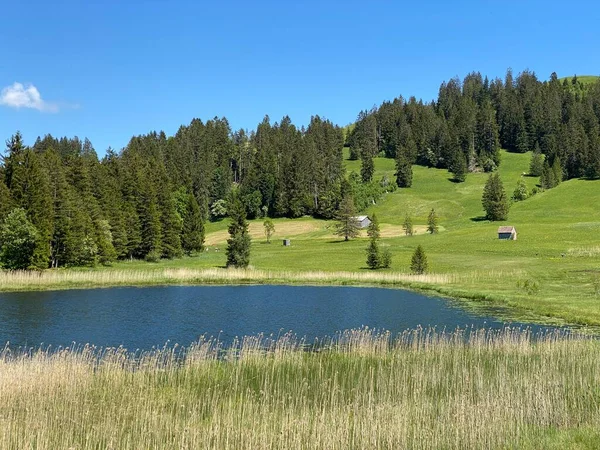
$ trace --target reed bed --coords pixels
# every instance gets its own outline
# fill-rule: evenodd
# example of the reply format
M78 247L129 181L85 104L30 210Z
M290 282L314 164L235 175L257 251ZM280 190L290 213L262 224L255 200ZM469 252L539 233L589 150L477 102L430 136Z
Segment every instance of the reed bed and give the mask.
M129 269L119 270L85 271L63 270L49 270L40 272L30 271L0 271L0 291L9 291L87 287L100 287L132 285L193 284L275 283L353 284L374 284L394 286L425 285L438 285L451 283L457 279L456 275L444 274L431 274L415 275L402 273L378 272L336 272L314 271L303 272L293 271L273 271L253 269L181 269L133 270Z
M187 349L169 348L133 355L122 349L98 349L88 346L53 351L0 351L0 449L118 449L162 448L255 449L278 448L294 449L401 448L428 449L501 448L597 448L600 441L600 341L556 332L534 336L529 331L509 328L500 331L478 330L443 331L416 329L394 336L387 332L366 329L350 330L311 346L290 334L274 339L257 336L242 338L225 349L214 339L202 339Z

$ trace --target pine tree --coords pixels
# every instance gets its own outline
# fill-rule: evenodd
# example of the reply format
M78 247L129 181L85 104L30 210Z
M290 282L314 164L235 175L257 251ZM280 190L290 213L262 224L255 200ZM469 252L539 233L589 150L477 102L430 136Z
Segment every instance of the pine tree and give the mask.
M426 273L428 269L428 263L427 258L423 249L420 244L415 250L412 256L410 268L412 273L418 275Z
M509 205L507 197L501 180L498 173L493 173L488 179L484 188L482 199L483 208L486 212L487 219L493 221L499 221L506 220L508 215Z
M359 235L359 223L356 217L355 218L356 213L353 200L348 194L343 199L336 216L337 220L335 234L339 236L343 236L345 241L346 241Z
M431 234L439 233L438 232L438 218L434 208L432 208L428 216L428 224L427 231Z
M541 176L544 164L544 156L541 152L540 147L538 143L536 143L536 146L530 162L529 175L532 176L537 177Z
M202 251L204 244L205 230L199 206L193 194L187 194L184 209L181 241L183 250L188 255L190 255Z
M408 214L405 217L403 224L403 228L406 236L412 236L414 233L414 229L412 219Z
M38 232L34 225L29 221L23 208L16 208L10 212L6 218L0 225L0 266L10 270L21 270L33 268L37 268L34 258L34 254L39 240Z
M246 214L244 206L238 198L236 197L229 208L230 224L228 228L230 237L227 241L227 267L246 268L249 264L251 239L248 233L248 224L246 220Z

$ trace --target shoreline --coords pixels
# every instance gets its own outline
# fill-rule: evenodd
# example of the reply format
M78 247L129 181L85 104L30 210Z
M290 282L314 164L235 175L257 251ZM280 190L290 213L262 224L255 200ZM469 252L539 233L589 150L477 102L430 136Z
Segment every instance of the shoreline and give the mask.
M51 270L42 272L0 272L0 293L55 291L79 289L99 289L125 287L189 286L256 285L329 286L369 287L406 290L430 296L438 296L454 302L460 307L477 314L487 314L508 322L516 321L541 325L564 326L595 334L600 333L600 324L593 321L582 322L559 316L544 314L511 302L511 298L502 298L475 291L470 291L455 285L462 277L457 274L435 274L415 275L402 273L376 272L273 271L258 269L227 269L223 268L201 269L163 269L136 270L126 269L109 269L102 271Z

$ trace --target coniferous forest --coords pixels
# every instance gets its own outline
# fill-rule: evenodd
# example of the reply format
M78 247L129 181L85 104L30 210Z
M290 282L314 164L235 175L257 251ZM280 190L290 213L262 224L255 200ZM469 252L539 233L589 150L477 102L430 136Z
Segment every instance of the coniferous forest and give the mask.
M554 72L548 81L540 81L533 72L525 71L514 77L509 69L504 80L485 78L473 72L461 80L454 78L440 86L438 99L429 103L400 97L360 113L355 124L345 130L318 116L312 117L308 126L297 128L287 116L273 124L267 115L254 131L232 130L226 118L216 118L203 122L197 118L170 137L161 131L134 137L119 153L109 149L101 159L88 139L45 136L28 148L18 132L8 139L0 170L0 223L4 234L17 236L31 249L24 266L39 269L52 267L106 264L118 259L136 258L151 261L197 253L203 250L204 222L226 218L229 205L241 203L248 218L313 216L330 219L336 216L343 199L351 198L357 210L363 210L384 191L412 186L412 164L449 169L458 183L475 171L493 172L501 163L499 148L514 152L533 151L532 174L540 177L540 188L549 189L565 178L600 178L600 81L585 85L575 77L560 81ZM395 158L396 180L373 180L375 157ZM343 163L343 145L350 147L350 159L361 159L361 173L346 175Z

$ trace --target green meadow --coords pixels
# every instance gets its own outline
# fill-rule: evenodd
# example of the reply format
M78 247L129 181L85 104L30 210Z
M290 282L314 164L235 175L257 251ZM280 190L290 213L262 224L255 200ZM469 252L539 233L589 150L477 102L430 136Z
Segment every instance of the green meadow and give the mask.
M392 268L378 272L408 274L411 255L418 244L423 245L432 275L449 275L442 284L437 278L421 283L405 283L404 286L432 290L439 294L466 299L474 307L508 307L496 312L512 319L600 326L600 186L600 181L570 180L549 191L539 193L524 201L512 204L507 222L489 222L483 218L481 196L488 173L471 173L465 183L454 183L446 170L414 166L413 187L386 194L365 213L377 215L381 224L383 246L389 247L393 256ZM291 282L302 282L302 272L371 273L366 267L367 234L346 243L333 233L334 222L305 217L298 219L274 219L276 230L271 243L266 243L261 220L250 221L252 239L251 268L262 271L298 273ZM207 251L197 257L169 260L154 264L138 261L119 262L110 268L75 269L71 271L139 271L153 269L204 269L224 267L226 258L227 220L207 224L206 241ZM531 155L503 152L499 171L509 198L521 176L531 190L539 179L526 176ZM393 178L394 160L377 157L375 179L379 179L385 174ZM518 241L498 241L497 230L498 225L514 225L518 232ZM435 235L425 234L427 215L433 207L440 218L440 233ZM418 233L410 238L405 236L401 225L407 213L413 218ZM360 162L345 160L348 173L360 170ZM286 276L270 276L270 281L257 278L256 282L286 281ZM292 246L283 247L282 238L291 238ZM253 281L250 274L244 281ZM101 285L112 284L104 279ZM191 278L188 282L203 282ZM324 283L334 282L323 278Z

